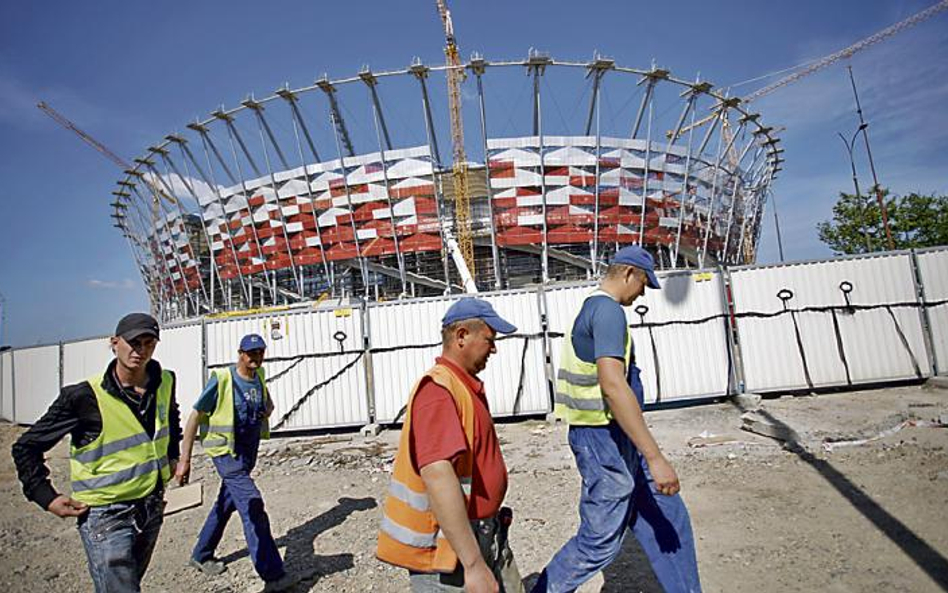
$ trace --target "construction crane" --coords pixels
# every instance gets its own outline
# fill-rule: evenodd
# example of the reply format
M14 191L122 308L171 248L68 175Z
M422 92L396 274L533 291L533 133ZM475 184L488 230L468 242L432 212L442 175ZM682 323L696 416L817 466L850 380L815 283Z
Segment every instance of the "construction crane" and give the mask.
M82 140L101 154L113 162L125 172L132 171L136 168L120 157L107 147L77 126L71 121L55 110L45 102L41 101L36 106L64 128L74 133ZM159 212L159 197L171 203L177 203L177 200L159 187L151 180L146 177L142 176L143 181L148 185L154 197L152 207L152 213L156 220Z
M436 0L437 8L444 26L446 41L445 52L447 67L447 77L450 121L453 149L453 160L452 175L455 199L455 229L456 239L460 253L467 270L459 270L463 276L468 275L465 279L465 285L469 292L477 292L472 278L475 270L472 232L471 226L470 203L467 160L465 151L460 86L466 75L460 60L450 12L444 0Z
M741 99L742 104L746 104L754 101L803 78L828 67L843 59L847 59L859 52L885 40L934 16L943 11L948 10L948 0L942 0L936 4L910 17L888 27L841 50L812 62L804 68L755 91ZM710 122L719 115L717 111L683 128L678 132L678 137L694 128L702 126ZM665 135L670 138L674 135L674 131L670 131Z

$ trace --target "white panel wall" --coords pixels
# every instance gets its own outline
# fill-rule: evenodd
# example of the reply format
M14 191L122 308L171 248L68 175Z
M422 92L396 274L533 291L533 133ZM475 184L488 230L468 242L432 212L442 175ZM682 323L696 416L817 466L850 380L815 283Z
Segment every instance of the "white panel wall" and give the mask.
M794 309L847 304L839 285L845 281L851 283L850 303L854 305L871 305L916 302L910 254L899 253L878 256L735 270L731 272L733 295L743 358L747 391L760 391L807 388L791 317L787 314L772 318L739 317L744 313L771 313L783 310L783 303L776 295L781 289L789 289L794 295L787 307ZM908 353L902 343L891 316L882 308L846 314L838 312L838 322L852 384L916 378L913 357L924 377L930 374L918 312L914 307L895 307L892 312L906 338L912 353ZM846 371L837 344L831 314L827 312L807 312L797 314L804 351L814 387L847 385Z
M16 399L14 421L21 424L31 424L40 418L60 392L59 344L15 350L14 356L15 369L14 384Z
M81 382L93 375L104 372L113 357L108 337L101 337L63 344L63 372L62 385L69 385Z
M569 331L582 303L586 296L596 288L597 283L589 282L545 288L542 297L545 301L547 316L548 329L551 334L564 334ZM560 362L563 339L559 337L550 337L550 351L554 378L560 366ZM646 392L646 397L650 396Z
M14 351L5 351L0 354L0 419L12 422L14 419L14 391L13 387Z
M931 250L918 253L917 259L921 280L924 287L926 302L948 301L948 249ZM944 375L948 374L948 304L944 304L928 308L928 318L930 323L935 361L939 374Z
M407 402L411 389L424 372L433 365L441 350L441 319L447 310L460 296L421 299L406 303L377 303L368 307L373 348L385 348L430 344L429 347L373 353L376 402L376 417L378 422L392 422ZM542 339L529 339L525 359L522 338L510 338L497 341L497 353L492 356L480 377L483 381L493 416L545 413L549 408L544 369ZM481 295L491 302L497 312L516 326L519 334L538 334L540 330L536 293L525 291L510 291ZM523 372L523 390L518 402L516 391Z
M720 317L698 324L680 324L652 327L652 339L642 323L653 324L704 319L724 315L726 310L723 300L723 280L717 272L696 273L676 272L659 274L662 290L649 290L631 306L625 308L627 320L632 327L632 336L637 364L641 369L646 403L650 403L718 396L728 393L730 371L724 318ZM545 295L551 332L562 333L569 331L585 297L596 288L595 282L566 287L547 289ZM555 338L550 341L554 368L558 370L563 338ZM659 365L657 373L651 340L654 340ZM643 317L635 311L641 306L648 308Z
M267 359L291 359L264 363L269 377L279 377L269 385L275 406L273 422L280 420L297 401L318 384L330 378L358 356L363 347L362 332L362 314L360 309L343 307L238 318L207 322L207 364L213 366L236 362L239 341L246 333L258 333L268 342ZM315 391L280 429L284 431L366 424L368 420L364 357L331 383ZM308 357L297 363L294 357L304 354L320 354L326 356ZM341 342L334 338L338 331L345 335Z
M174 371L176 379L175 393L182 419L182 427L203 386L202 368L203 370L201 326L197 324L184 325L162 328L158 345L153 356L164 368Z
M497 353L491 356L487 366L480 376L484 383L492 414L498 416L546 413L551 410L550 399L544 365L543 341L541 337L531 338L514 338L502 339L497 342ZM539 336L541 331L538 295L532 291L512 291L483 295L501 316L517 326L517 334L528 336ZM517 395L521 374L523 378L523 388L518 402ZM527 349L524 354L524 343Z

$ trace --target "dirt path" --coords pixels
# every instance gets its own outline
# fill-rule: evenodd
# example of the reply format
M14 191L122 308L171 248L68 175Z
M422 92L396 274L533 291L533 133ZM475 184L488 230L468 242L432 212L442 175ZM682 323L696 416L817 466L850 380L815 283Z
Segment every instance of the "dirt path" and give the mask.
M799 446L783 447L779 442L741 430L741 410L730 403L648 413L649 422L680 475L698 539L699 566L706 591L948 591L948 430L934 422L948 413L948 391L906 387L814 397L764 399L756 417L795 431ZM407 591L406 573L374 560L374 539L397 433L389 431L373 439L344 435L274 440L265 445L256 475L287 565L304 578L295 591ZM507 504L516 510L512 545L524 576L535 575L576 529L579 480L562 426L531 420L498 426L511 476ZM2 424L0 438L0 581L5 593L25 591L92 591L75 524L46 514L23 498L7 451L22 428ZM209 462L196 463L193 479L205 483L205 506L169 516L144 585L146 591L249 592L261 589L249 562L239 521L232 519L219 551L229 568L222 576L209 580L184 565L219 482ZM582 591L660 591L633 538L628 538L618 561L584 587ZM67 449L63 443L50 456L55 484L64 485L68 476ZM827 452L824 442L869 438L887 430L888 436L862 445L843 445ZM698 447L687 444L703 434L705 442L727 442Z

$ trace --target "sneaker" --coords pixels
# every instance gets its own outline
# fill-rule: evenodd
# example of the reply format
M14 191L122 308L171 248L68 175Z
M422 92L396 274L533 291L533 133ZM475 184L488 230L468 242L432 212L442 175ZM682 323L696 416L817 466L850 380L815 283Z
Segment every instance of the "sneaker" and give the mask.
M284 576L277 580L265 582L264 593L275 593L285 591L294 585L298 582L298 578L295 574L285 573Z
M189 562L190 566L200 571L208 576L217 576L225 572L226 568L225 564L221 561L215 558L212 558L203 562L200 562L192 557Z

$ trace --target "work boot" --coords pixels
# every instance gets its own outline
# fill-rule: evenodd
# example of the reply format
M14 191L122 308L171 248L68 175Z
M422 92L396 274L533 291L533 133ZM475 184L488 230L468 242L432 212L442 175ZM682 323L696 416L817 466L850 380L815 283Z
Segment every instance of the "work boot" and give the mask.
M226 568L225 564L221 561L215 558L200 562L192 557L188 563L191 567L195 568L208 576L217 576L225 572Z
M274 581L266 581L263 589L264 593L274 593L286 591L298 582L298 578L295 574L285 573L282 577Z

